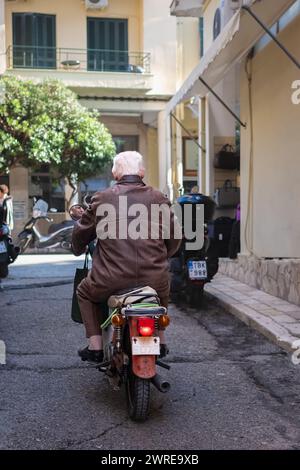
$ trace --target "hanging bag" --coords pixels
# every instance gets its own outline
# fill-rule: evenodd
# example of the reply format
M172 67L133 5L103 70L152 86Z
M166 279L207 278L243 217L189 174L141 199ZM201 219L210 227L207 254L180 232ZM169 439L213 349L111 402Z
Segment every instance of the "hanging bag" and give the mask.
M217 189L214 195L214 200L218 208L235 208L240 202L240 188L238 187L234 187L231 180L226 180L223 187Z
M74 282L73 294L72 301L71 317L74 322L83 324L79 305L76 290L77 292L77 288L81 282L81 281L87 277L89 269L88 268L88 253L86 253L84 264L83 268L77 268L75 273Z
M234 148L229 144L225 144L221 149L215 156L214 161L214 168L218 169L231 170L235 170L239 169L240 164L240 160L239 153L234 151Z

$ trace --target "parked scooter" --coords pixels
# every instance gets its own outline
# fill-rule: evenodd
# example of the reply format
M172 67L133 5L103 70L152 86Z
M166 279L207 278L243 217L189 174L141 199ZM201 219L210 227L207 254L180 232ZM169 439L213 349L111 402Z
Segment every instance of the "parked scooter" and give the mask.
M9 227L5 224L3 220L4 214L3 208L0 206L0 281L8 276L8 266L15 261L19 253L19 248L14 246L12 240L10 236L10 232Z
M107 318L102 325L102 333L104 356L104 362L93 366L105 374L114 390L118 390L123 384L126 390L128 411L131 419L135 421L146 421L149 412L151 383L161 392L166 393L170 388L169 382L161 378L156 371L157 366L170 369L168 365L159 360L160 350L159 328L164 328L168 326L170 321L166 308L161 306L157 292L149 286L118 292L109 298L107 304ZM71 217L76 221L80 216L80 205L74 205L70 210Z
M49 228L47 235L42 235L36 225L39 220L46 220L49 224L54 221L47 216L48 208L48 204L41 199L34 203L32 218L26 223L22 232L18 236L18 242L21 254L25 252L27 248L52 248L59 247L69 251L71 251L71 247L72 231L75 223L73 220L69 221L64 221L58 224L52 224ZM50 209L50 212L56 212L56 209Z
M218 270L218 257L208 235L207 224L213 217L215 209L215 204L213 200L207 196L200 194L191 194L179 197L177 201L181 206L184 214L186 205L192 205L193 219L196 215L197 205L204 204L204 242L203 247L199 250L186 250L186 240L183 239L180 249L170 261L171 283L171 300L175 303L186 302L193 307L198 307L201 305L204 293L204 285L211 280Z

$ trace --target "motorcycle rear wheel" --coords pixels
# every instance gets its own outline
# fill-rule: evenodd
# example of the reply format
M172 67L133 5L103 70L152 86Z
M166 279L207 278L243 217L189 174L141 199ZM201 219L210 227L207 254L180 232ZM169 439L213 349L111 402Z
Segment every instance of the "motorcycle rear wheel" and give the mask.
M150 379L143 379L134 375L132 371L130 371L126 383L126 390L128 410L130 418L134 421L140 422L144 422L147 418L149 413L150 401Z
M187 289L186 295L187 303L193 308L199 308L202 306L204 294L204 287L195 287L189 286Z

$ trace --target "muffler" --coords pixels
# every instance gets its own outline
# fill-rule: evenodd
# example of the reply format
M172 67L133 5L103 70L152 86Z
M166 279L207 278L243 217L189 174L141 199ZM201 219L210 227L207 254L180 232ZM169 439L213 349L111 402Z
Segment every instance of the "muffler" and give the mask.
M157 389L159 391L162 393L167 393L170 389L171 386L169 382L165 380L158 374L156 374L151 380L152 383Z

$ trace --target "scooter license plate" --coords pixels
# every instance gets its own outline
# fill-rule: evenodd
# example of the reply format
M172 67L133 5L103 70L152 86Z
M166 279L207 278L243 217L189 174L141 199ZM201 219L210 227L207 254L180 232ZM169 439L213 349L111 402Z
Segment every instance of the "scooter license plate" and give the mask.
M195 261L192 260L188 261L188 268L189 278L192 280L203 280L207 279L207 265L206 261Z
M159 337L132 337L132 355L159 355L160 353L160 341Z
M3 240L1 243L0 241L0 254L8 252L7 251L7 249L6 244Z

